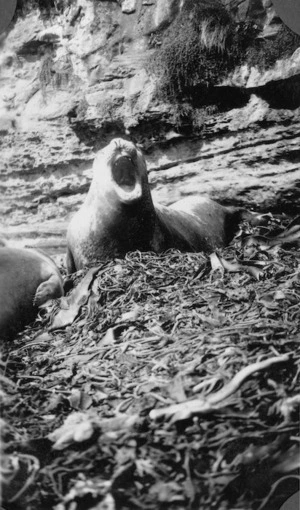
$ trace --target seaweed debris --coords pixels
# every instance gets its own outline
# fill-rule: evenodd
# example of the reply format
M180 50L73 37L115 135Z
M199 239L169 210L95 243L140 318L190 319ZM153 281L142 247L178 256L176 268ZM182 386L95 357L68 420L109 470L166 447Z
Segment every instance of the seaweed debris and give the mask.
M128 254L125 259L112 261L89 274L84 287L84 299L73 299L72 324L51 331L49 322L58 311L57 303L3 351L2 367L2 479L4 507L8 510L171 509L276 509L299 487L299 415L300 331L299 222L295 221L284 231L288 219L283 217L271 218L268 226L254 229L245 223L231 246L216 255L213 270L204 255L171 251L161 255L136 252ZM83 281L89 271L82 271L73 276L76 283Z

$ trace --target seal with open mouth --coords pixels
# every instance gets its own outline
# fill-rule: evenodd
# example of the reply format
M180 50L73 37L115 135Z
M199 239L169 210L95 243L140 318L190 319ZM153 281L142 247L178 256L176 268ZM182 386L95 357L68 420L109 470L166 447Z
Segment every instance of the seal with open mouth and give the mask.
M70 222L67 234L67 268L69 273L89 265L96 260L107 260L116 257L123 257L127 252L136 250L162 252L170 248L176 248L182 251L204 252L209 253L229 243L233 236L241 219L242 209L224 207L207 198L185 198L168 207L153 204L148 181L145 160L140 150L131 142L120 139L113 139L110 144L98 153L94 161L92 182L86 200Z
M18 332L22 330L25 326L35 319L39 307L50 299L54 299L63 296L63 280L58 268L51 258L39 251L31 249L21 249L0 245L0 340L9 340Z

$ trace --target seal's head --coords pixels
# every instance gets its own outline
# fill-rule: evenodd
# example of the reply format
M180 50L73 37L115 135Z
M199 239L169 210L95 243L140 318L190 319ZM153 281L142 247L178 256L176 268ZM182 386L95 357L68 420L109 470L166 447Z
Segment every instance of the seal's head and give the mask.
M97 187L101 187L102 193L114 192L117 196L120 202L124 204L130 204L135 202L142 198L148 185L146 165L143 155L132 142L118 138L111 141L110 144L98 153L95 159L93 167L94 173L94 179L97 183Z

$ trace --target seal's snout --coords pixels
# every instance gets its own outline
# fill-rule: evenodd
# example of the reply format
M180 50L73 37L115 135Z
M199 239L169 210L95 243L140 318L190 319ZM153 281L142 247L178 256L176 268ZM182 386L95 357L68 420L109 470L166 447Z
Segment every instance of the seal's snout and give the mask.
M135 159L137 156L137 150L135 146L132 142L119 138L112 140L112 142L108 146L113 156L113 157L117 157L120 155L126 155L130 157L131 159Z
M127 155L120 155L115 161L112 168L112 175L117 185L121 187L126 191L130 192L135 188L136 182L136 171L134 163L131 157Z

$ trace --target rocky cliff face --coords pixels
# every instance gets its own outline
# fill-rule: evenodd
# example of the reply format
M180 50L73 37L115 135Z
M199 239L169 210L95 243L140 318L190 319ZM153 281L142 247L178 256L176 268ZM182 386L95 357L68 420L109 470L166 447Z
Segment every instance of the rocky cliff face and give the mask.
M174 119L174 105L157 100L155 78L149 71L149 59L166 28L180 15L184 0L127 0L111 1L75 0L53 10L47 15L33 8L16 18L2 44L0 57L1 205L1 232L17 244L36 244L57 250L63 249L65 229L72 213L79 207L89 187L93 154L115 136L128 136L144 149L148 163L150 183L155 198L167 204L189 194L209 194L223 202L242 203L255 209L297 211L300 181L299 118L300 96L300 48L287 57L280 59L268 70L248 65L238 67L210 91L209 105L216 100L220 107L217 114L204 117L201 130L195 134L189 125L183 130ZM273 38L282 25L275 13L270 0L222 0L237 21L251 20L258 25L258 37Z

